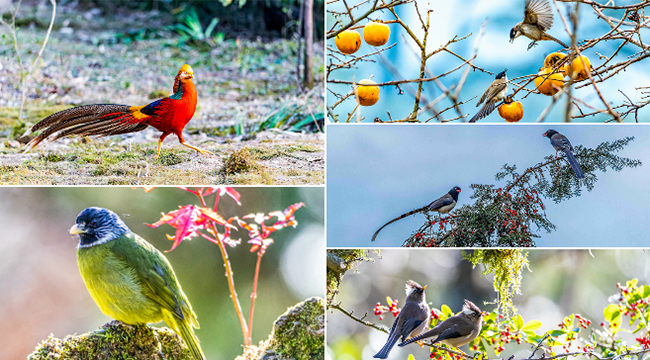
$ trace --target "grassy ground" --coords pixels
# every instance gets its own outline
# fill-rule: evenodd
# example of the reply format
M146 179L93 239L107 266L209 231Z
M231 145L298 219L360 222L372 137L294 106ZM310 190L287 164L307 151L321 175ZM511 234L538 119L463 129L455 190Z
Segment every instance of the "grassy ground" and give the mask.
M316 82L316 90L300 92L296 89L296 43L288 40L226 40L213 46L185 40L169 28L175 19L154 12L99 14L91 9L84 9L76 3L59 7L54 29L42 58L28 84L28 95L22 120L18 116L21 96L20 71L7 28L0 29L0 72L0 182L10 184L322 184L324 180L324 133L312 130L322 125L323 82ZM50 114L77 105L96 103L112 103L142 105L170 94L175 74L184 62L193 66L199 100L196 113L185 129L184 136L188 143L213 152L215 156L201 156L181 145L173 135L165 140L160 159L155 155L158 133L153 127L136 134L97 139L83 138L62 139L22 154L22 144L17 141L28 127ZM51 12L49 6L23 6L18 16L22 26L18 33L23 63L31 63L42 43ZM315 71L317 78L323 80L322 46L316 44ZM295 132L295 124L308 123Z

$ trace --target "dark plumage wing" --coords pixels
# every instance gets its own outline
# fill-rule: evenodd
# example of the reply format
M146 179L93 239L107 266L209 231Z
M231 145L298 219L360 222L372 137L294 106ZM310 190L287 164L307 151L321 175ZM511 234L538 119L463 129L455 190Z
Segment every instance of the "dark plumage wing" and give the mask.
M488 116L489 115L495 110L496 106L493 102L487 102L479 111L479 112L468 122L473 123Z
M445 195L431 203L427 208L428 211L437 211L439 208L452 204L454 201L453 197L449 194L445 194Z
M553 16L552 9L548 0L526 0L525 6L524 21L526 23L539 25L544 31L548 30L552 27L553 21Z
M434 343L435 343L448 339L458 338L462 336L462 334L460 334L458 330L458 326L454 325L452 325L442 330L438 336L434 341Z
M555 149L559 151L560 150L564 151L566 149L573 151L573 148L569 140L564 135L557 133L552 136L550 140L552 145Z

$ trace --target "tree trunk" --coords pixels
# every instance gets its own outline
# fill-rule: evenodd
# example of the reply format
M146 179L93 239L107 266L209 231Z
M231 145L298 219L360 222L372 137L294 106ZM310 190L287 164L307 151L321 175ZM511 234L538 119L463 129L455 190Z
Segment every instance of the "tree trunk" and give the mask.
M305 0L305 8L304 21L305 27L304 31L305 41L304 86L309 89L313 88L312 60L313 50L313 0Z

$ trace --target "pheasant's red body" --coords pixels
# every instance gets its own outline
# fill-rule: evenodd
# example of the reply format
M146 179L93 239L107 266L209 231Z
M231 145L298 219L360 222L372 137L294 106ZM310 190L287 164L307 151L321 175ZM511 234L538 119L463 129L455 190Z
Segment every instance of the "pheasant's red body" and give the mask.
M195 86L191 79L193 78L193 72L189 65L184 65L178 73L175 79L173 95L156 101L145 106L134 106L107 104L86 105L66 110L52 115L33 126L28 132L44 130L27 145L29 150L53 134L52 141L68 135L95 135L106 136L140 131L150 126L162 132L158 145L158 156L160 152L160 146L163 140L170 134L176 134L181 144L191 148L204 155L212 153L186 144L181 134L184 128L194 115L197 104L197 94Z

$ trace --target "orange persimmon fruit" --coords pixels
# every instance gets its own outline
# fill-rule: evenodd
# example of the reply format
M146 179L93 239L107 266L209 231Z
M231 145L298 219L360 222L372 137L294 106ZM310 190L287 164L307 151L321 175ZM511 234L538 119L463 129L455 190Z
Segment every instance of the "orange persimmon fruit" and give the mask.
M335 39L335 44L339 51L345 54L352 54L356 52L360 48L361 44L361 38L360 34L356 31L350 30L345 30L338 34Z
M564 77L560 72L552 73L554 69L541 68L534 80L535 85L538 90L543 94L550 96L555 95L562 87L564 83Z
M555 52L550 54L545 58L544 63L544 67L547 68L553 68L564 59L567 55L559 52ZM564 66L559 70L564 71ZM568 62L564 65L568 64Z
M499 106L498 111L499 114L506 122L513 123L520 121L524 117L524 112L522 103L518 101L513 101L512 96L507 96L505 99L503 104Z
M378 101L379 97L380 90L378 86L361 86L357 85L355 89L357 100L360 105L365 106L372 106ZM359 84L376 84L375 82L369 79L364 79L360 81L359 80Z
M591 65L589 59L584 55L575 58L571 63L567 65L567 73L570 77L576 81L581 81L589 78L589 74L591 71ZM584 61L584 66L583 63L583 59Z
M390 35L390 29L388 25L382 23L374 22L370 22L364 26L363 34L365 42L370 45L375 46L382 46L387 43Z

